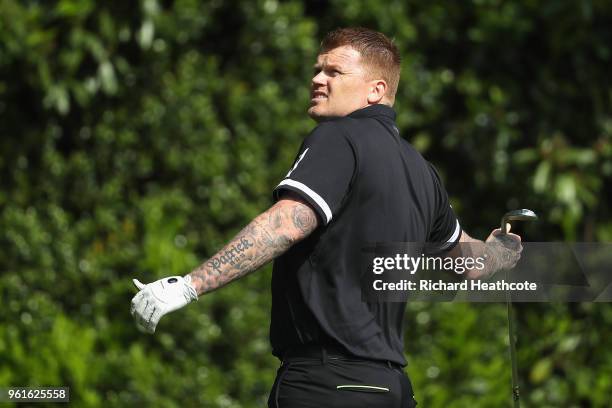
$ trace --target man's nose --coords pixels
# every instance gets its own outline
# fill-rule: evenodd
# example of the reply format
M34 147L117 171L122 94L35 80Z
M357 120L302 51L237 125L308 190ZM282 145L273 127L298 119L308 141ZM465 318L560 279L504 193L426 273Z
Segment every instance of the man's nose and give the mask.
M320 85L324 85L326 81L326 79L325 75L323 71L319 71L312 79L312 83L315 84Z

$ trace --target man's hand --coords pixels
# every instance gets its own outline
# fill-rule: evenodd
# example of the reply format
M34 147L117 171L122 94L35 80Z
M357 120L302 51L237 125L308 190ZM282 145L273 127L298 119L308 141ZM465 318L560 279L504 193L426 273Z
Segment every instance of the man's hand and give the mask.
M519 260L522 249L521 240L520 236L510 233L510 224L507 224L505 234L499 229L493 230L485 242L472 238L463 230L460 239L460 245L456 245L448 254L453 257L485 257L484 269L474 268L468 270L463 276L467 279L487 279L491 277L500 270L513 268Z
M494 229L486 240L485 256L490 263L491 261L494 265L493 271L496 272L502 269L511 269L515 267L519 260L523 249L520 236L509 232L509 223L506 227L508 232L504 233L499 229Z
M198 299L197 293L191 284L191 280L190 276L185 277L177 276L164 278L149 284L143 284L136 279L132 279L134 284L140 291L133 297L131 304L131 314L135 318L137 326L149 333L154 333L156 327L162 316L173 311L183 307L189 303Z

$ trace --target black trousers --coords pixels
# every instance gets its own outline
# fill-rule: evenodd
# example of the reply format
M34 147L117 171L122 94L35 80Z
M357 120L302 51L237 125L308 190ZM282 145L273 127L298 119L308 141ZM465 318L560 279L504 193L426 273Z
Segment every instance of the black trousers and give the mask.
M414 408L417 404L414 398L411 382L401 368L388 363L323 354L323 358L286 358L279 369L268 400L268 408L383 408Z

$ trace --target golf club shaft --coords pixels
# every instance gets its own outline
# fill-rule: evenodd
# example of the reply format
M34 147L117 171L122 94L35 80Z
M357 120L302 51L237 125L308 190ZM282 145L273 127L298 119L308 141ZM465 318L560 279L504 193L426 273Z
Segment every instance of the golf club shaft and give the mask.
M515 408L520 408L520 399L518 379L518 367L517 363L515 339L514 318L514 313L510 293L506 291L507 307L508 328L509 346L511 365L512 388L513 406ZM502 233L505 234L508 232L508 228L507 221L504 216L502 220L501 227ZM506 277L506 281L509 281L509 271L505 270Z
M518 367L517 363L515 339L514 318L514 313L511 298L509 292L507 292L507 308L508 324L509 346L511 363L513 404L514 408L520 408L518 376ZM509 272L506 270L506 278L508 279Z
M520 408L519 382L518 375L518 368L516 352L516 341L514 322L514 312L510 292L506 291L508 323L510 356L512 371L512 388L513 404L514 408ZM538 219L537 215L533 211L526 209L521 209L508 212L502 217L501 224L501 230L502 234L507 234L509 231L509 221L533 221ZM507 269L505 275L507 281L509 281L509 272Z

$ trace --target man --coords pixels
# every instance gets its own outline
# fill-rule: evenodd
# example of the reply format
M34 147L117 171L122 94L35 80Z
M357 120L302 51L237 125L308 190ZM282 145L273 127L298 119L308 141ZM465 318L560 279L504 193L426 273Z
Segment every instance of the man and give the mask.
M450 251L456 243L476 241L463 232L448 202L448 197L436 172L398 133L393 106L400 73L400 56L394 44L381 33L361 28L347 28L330 32L322 42L312 81L309 114L319 124L304 141L291 170L274 190L275 204L257 217L220 251L186 277L169 277L147 285L134 280L139 290L132 302L132 312L140 326L152 333L161 317L275 259L272 282L272 312L270 334L273 353L283 361L269 398L269 407L415 407L411 384L404 372L402 327L404 303L366 303L361 300L359 262L362 248L371 242L438 242L443 250ZM517 263L521 238L511 233L504 242L495 230L486 241L500 243L488 252L488 270L467 272L470 279Z

